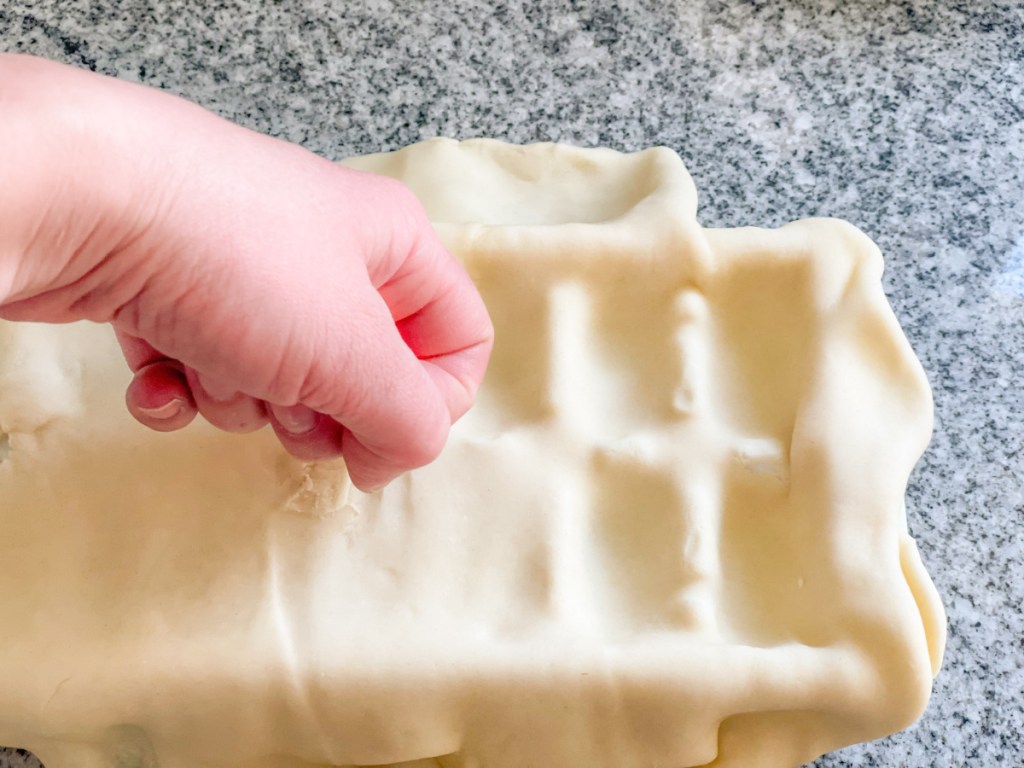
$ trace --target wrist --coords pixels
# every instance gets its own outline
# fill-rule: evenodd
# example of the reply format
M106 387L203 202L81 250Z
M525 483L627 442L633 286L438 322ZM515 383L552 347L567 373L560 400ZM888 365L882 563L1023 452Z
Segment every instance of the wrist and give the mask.
M5 168L5 182L0 189L0 314L17 320L66 321L84 318L106 320L116 308L120 293L131 287L131 274L139 270L126 259L125 247L148 229L152 197L141 181L151 173L161 179L153 159L139 152L137 140L124 141L125 122L118 119L118 111L127 111L111 90L116 81L33 57L0 55L0 166Z

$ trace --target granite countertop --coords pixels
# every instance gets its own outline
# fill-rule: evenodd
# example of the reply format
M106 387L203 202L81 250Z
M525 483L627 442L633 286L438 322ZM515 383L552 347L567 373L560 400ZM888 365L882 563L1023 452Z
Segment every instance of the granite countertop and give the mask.
M935 389L935 439L911 479L908 497L909 525L948 609L950 641L925 717L907 732L821 758L816 767L1024 765L1024 472L1021 467L1024 419L1024 7L1018 2L795 1L758 3L558 0L515 3L463 0L328 2L10 0L0 7L0 49L30 52L173 91L246 126L299 143L330 158L394 148L425 138L491 136L515 142L550 140L631 150L662 143L682 154L703 196L699 216L707 226L774 225L815 214L843 217L865 230L887 255L886 292ZM0 768L38 765L31 756L0 751Z

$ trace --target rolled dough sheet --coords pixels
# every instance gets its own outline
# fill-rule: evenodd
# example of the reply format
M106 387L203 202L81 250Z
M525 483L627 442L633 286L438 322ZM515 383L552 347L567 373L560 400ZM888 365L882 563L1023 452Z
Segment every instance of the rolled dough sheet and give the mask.
M126 415L122 394L129 376L108 327L0 326L0 425L6 438L0 474L0 742L35 750L49 768L289 768L393 764L474 768L780 767L797 765L836 747L885 735L914 721L926 703L945 639L943 611L906 528L903 502L908 475L931 435L931 401L926 379L882 294L880 253L864 235L839 220L809 220L776 229L703 229L696 223L696 192L679 158L666 148L635 153L436 140L349 164L400 178L419 196L442 237L468 268L492 312L498 341L479 404L456 427L440 460L369 496L351 488L341 463L305 465L287 457L269 432L237 437L197 424L171 435L148 432Z

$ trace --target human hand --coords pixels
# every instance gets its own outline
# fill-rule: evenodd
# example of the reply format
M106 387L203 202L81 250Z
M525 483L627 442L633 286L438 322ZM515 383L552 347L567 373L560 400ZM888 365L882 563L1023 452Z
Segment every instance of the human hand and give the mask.
M342 455L355 485L367 491L437 457L452 423L470 407L486 367L494 333L484 306L464 271L441 244L413 195L398 182L346 169L294 146L244 129L167 94L28 57L0 56L0 148L0 164L13 169L0 193L0 318L60 322L86 319L113 324L135 377L126 394L129 409L139 421L157 430L181 429L199 413L222 430L246 432L270 422L285 448L307 461Z

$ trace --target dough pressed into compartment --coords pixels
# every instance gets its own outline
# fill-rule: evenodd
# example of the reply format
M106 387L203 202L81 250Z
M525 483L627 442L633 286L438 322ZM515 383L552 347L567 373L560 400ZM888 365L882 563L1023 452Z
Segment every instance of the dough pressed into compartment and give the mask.
M696 223L696 193L680 159L666 148L630 154L556 146L434 140L393 153L352 159L350 166L400 178L418 194L436 228L479 286L496 326L495 354L477 405L455 428L440 460L369 496L350 487L341 463L307 466L286 456L269 432L231 436L197 423L175 435L149 432L127 416L122 394L129 375L108 327L0 325L0 423L6 446L0 468L0 742L32 749L51 768L301 768L408 763L449 768L781 768L902 728L921 714L943 651L943 611L906 528L903 503L908 475L931 435L931 401L926 379L882 294L880 253L861 232L837 220L809 220L776 229L704 229Z

